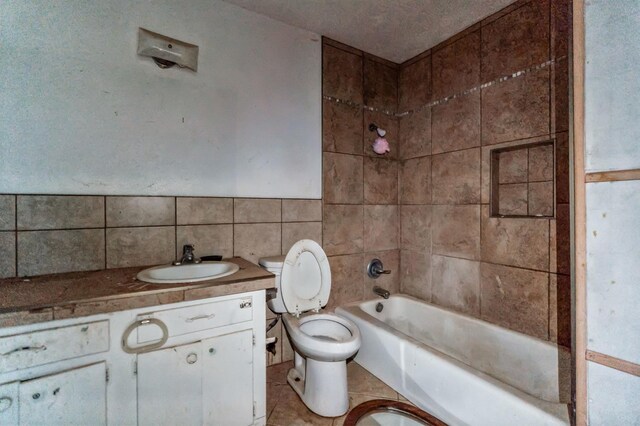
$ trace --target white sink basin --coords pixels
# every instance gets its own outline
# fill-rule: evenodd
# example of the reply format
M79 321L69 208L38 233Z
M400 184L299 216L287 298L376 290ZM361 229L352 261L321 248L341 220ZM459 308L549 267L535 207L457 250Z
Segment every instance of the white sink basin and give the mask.
M145 282L159 284L168 284L197 282L219 278L233 274L239 270L239 266L231 262L219 261L206 261L198 264L168 265L162 265L143 270L137 274L137 279Z

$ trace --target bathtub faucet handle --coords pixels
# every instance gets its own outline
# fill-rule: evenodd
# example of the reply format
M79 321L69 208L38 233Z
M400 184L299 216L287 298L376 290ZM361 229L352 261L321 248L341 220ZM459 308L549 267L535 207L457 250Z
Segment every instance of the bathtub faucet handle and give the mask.
M369 277L376 279L382 274L390 274L392 270L385 270L382 262L380 259L374 258L370 262L367 268L367 272Z

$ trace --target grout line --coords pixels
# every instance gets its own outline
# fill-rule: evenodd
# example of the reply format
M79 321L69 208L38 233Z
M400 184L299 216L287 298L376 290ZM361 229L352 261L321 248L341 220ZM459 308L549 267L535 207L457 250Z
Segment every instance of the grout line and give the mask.
M104 220L104 229L103 233L104 237L104 269L107 269L107 215L107 196L103 197Z
M14 246L15 260L14 258L15 267L14 276L19 276L18 267L18 210L18 196L14 195Z
M177 217L177 206L178 196L174 197L174 256L175 260L178 260L178 227L177 222L178 224Z

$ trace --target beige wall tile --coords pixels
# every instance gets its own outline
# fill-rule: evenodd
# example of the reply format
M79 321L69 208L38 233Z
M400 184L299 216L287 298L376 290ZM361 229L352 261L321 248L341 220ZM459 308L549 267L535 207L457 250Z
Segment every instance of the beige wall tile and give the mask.
M526 216L528 213L528 186L525 182L518 184L503 184L498 186L498 213L502 215L519 215Z
M384 109L393 112L397 110L398 90L398 73L397 68L366 58L364 60L364 102L367 106Z
M489 218L489 206L482 206L482 261L546 271L549 267L549 219L525 218Z
M410 250L401 250L401 257L400 265L401 273L401 292L413 296L426 301L431 301L431 257L430 253L421 252Z
M541 272L485 263L481 263L481 317L486 320L508 328L546 340L548 336L548 328L549 312L548 297L549 273Z
M282 362L282 340L283 330L282 322L280 321L265 335L268 337L277 337L276 349L276 353L275 355L265 350L267 366L277 364Z
M520 148L499 153L498 157L499 167L498 179L500 184L519 183L526 183L528 180L528 150L525 148Z
M363 112L361 107L324 99L323 102L323 127L322 131L323 151L337 152L351 154L363 154L363 146L362 142L363 138Z
M19 230L58 229L104 227L104 197L100 196L41 196L19 195L17 199L17 225Z
M556 219L550 222L550 267L550 271L568 275L571 273L571 262L570 258L571 248L570 223L571 218L570 213L570 206L567 204L558 204L556 211Z
M325 205L323 215L323 247L328 255L335 255L356 253L362 251L364 246L363 239L363 206L359 205Z
M221 255L225 258L233 257L233 225L227 224L225 225L202 225L178 226L176 232L177 245L176 246L176 259L180 259L182 255L182 249L184 245L189 244L194 245L196 256Z
M240 199L236 198L234 201L234 223L254 223L277 222L281 222L282 218L282 203L280 199Z
M553 182L534 182L528 184L528 193L529 209L528 214L534 216L553 216L554 212L554 189Z
M442 306L476 316L480 315L480 262L435 255L432 255L432 302Z
M364 254L352 254L354 255L334 256L330 256L329 259L332 277L332 284L329 304L326 308L332 311L337 307L345 304L362 300L364 296L363 292L364 278L362 267L364 260Z
M569 146L568 133L562 133L557 135L555 149L555 153L556 175L555 179L556 183L556 204L564 203L568 204L570 201L570 189L571 185L570 180L570 162L569 158L570 152Z
M550 133L549 102L550 95L549 86L549 68L543 68L509 80L482 89L482 138L483 144L492 144L537 136Z
M282 223L282 254L286 255L291 247L298 241L302 239L310 239L316 242L320 245L322 245L322 222L300 222L296 223Z
M398 200L398 165L397 161L381 158L364 158L364 202L367 204L397 204Z
M329 153L323 153L323 198L325 203L348 204L361 204L363 201L363 157L353 155L349 155Z
M432 140L432 153L439 153L452 151L480 146L480 92L478 91L473 93L457 97L440 104L433 107L432 114L432 127L433 131Z
M569 130L570 100L569 87L570 85L569 60L565 59L556 63L551 66L551 77L552 81L551 92L551 126L552 132L561 132Z
M430 101L432 96L431 77L431 55L426 57L401 68L399 75L399 111L402 112L422 106Z
M16 236L15 232L0 232L0 278L6 278L16 276Z
M571 280L569 275L562 275L550 274L549 295L549 340L569 348L571 347Z
M16 198L14 195L0 195L0 230L14 230L16 227L15 219L16 220L15 214L15 210Z
M432 209L432 205L403 205L401 208L401 248L406 249L411 249L421 251L431 250Z
M397 159L399 155L399 149L400 145L399 136L399 122L397 117L380 112L375 111L365 110L363 124L363 152L365 156L380 158L382 156L374 152L372 148L372 144L378 136L376 132L369 130L369 125L374 124L386 131L385 137L390 145L390 152L384 154L383 158L393 159Z
M417 159L405 160L400 163L400 200L402 204L427 204L431 202L431 157L422 157Z
M322 200L294 200L284 199L282 202L282 218L283 222L322 221Z
M107 229L106 234L107 243L106 248L107 268L116 268L170 263L175 260L176 249L175 244L175 227L171 226L163 227L149 227L115 228Z
M105 248L104 229L89 229L87 230L32 231L18 232L18 276L27 276L77 271L83 271L103 269L105 264Z
M259 260L262 257L277 255L281 253L281 223L276 223L271 224L248 224L234 225L234 255L239 256L257 265Z
M480 148L470 149L432 156L431 166L432 170L432 199L434 204L471 204L480 203L481 193L481 187L480 183L481 175Z
M425 108L403 116L399 120L400 159L407 159L429 155L432 153L432 137L431 133L432 123L432 108Z
M432 54L433 60L433 85L434 99L438 99L458 93L470 88L480 83L480 31L477 30L442 48Z
M363 100L363 60L361 56L324 44L323 49L323 94L362 104Z
M281 345L282 349L282 362L292 361L294 358L294 350L291 344L290 339L283 324L282 329L282 341Z
M372 251L397 249L399 245L399 229L398 206L394 205L366 205L364 208L364 251Z
M482 28L482 81L488 81L546 61L549 57L549 0L540 0L528 3L492 22Z
M369 252L364 254L363 272L364 282L364 299L368 299L377 298L378 296L374 294L372 290L374 286L379 286L389 291L394 295L400 292L400 250L389 250L383 251ZM366 269L371 260L377 258L383 262L384 269L392 272L389 274L382 274L379 278L375 279L368 276Z
M233 198L216 198L194 197L178 197L176 202L177 222L178 225L232 223L233 223Z
M529 149L529 159L528 178L529 182L538 181L551 181L554 177L554 144L547 144L530 148Z
M480 256L480 205L466 205L454 206L438 205L433 207L432 212L432 246L433 254L437 254L474 260L479 260Z
M106 221L108 227L141 226L150 226L171 225L175 224L175 197L114 197L108 196L106 199Z

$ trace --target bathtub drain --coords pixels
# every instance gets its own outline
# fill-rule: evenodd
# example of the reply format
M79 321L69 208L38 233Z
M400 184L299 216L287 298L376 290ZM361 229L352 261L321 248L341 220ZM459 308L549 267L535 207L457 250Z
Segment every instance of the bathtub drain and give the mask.
M382 311L384 307L382 303L380 303L380 302L376 304L376 312L378 312L378 313Z

